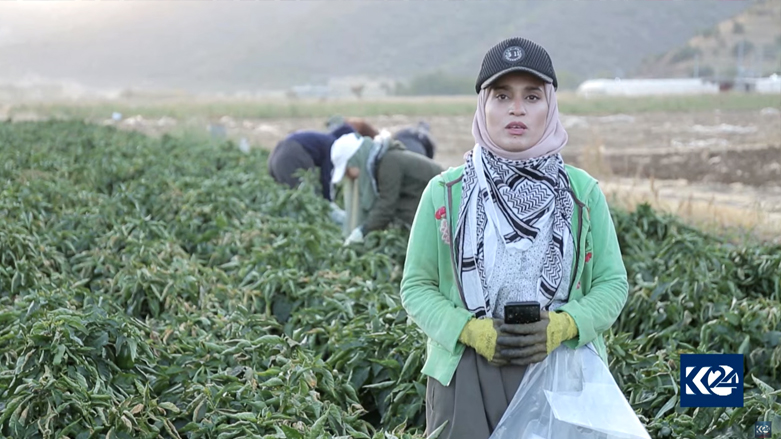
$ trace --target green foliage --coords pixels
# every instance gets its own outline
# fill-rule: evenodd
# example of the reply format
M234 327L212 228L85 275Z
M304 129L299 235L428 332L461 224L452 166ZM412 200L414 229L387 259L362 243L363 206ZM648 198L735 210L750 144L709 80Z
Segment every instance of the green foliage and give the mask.
M316 176L310 174L296 191L282 188L265 175L267 154L256 149L245 155L232 143L214 144L167 137L158 139L80 123L50 122L0 125L0 305L0 436L19 438L308 438L335 437L412 439L419 436L424 420L425 379L420 375L426 337L410 322L400 303L398 291L407 238L400 229L370 234L362 245L342 248L339 228L328 221L328 204L315 194ZM608 339L613 375L654 437L741 437L758 419L772 419L781 409L778 399L781 364L781 252L778 247L733 247L643 207L632 213L613 213L630 278L630 298ZM746 355L746 405L736 409L682 409L677 406L678 354L688 352L738 352Z
M741 247L731 245L682 225L671 217L658 215L644 204L631 214L616 213L614 217L630 282L630 295L622 314L612 329L616 335L610 339L611 370L633 406L645 418L652 433L668 428L684 437L742 437L757 420L771 419L781 412L777 396L781 390L781 248L777 246ZM680 353L739 353L745 355L746 407L734 409L684 409L677 406L678 391L679 357Z

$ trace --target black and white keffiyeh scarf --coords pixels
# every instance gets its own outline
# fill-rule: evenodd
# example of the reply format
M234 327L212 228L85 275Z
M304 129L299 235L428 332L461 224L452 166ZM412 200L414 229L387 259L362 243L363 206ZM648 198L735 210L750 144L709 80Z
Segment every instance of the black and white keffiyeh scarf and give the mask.
M508 248L523 251L528 249L541 231L552 225L552 238L548 244L539 280L537 296L541 300L552 300L562 282L566 282L563 275L565 240L571 236L571 220L575 203L569 193L570 184L561 155L557 153L542 157L516 161L502 158L477 145L467 154L462 184L462 196L454 243L456 251L456 265L461 278L467 309L479 317L492 316L492 306L489 294L489 285L493 268L502 261L496 261L497 246L502 244Z

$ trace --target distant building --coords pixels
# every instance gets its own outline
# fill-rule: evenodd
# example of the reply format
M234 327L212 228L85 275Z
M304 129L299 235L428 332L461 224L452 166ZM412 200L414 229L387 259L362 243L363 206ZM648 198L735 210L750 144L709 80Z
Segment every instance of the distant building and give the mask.
M763 78L759 79L756 85L756 91L760 93L777 94L781 94L781 78L778 74L774 74L767 78Z
M620 79L600 79L588 80L580 84L577 90L577 94L584 97L597 96L637 96L715 94L719 93L719 84L699 78L663 79Z

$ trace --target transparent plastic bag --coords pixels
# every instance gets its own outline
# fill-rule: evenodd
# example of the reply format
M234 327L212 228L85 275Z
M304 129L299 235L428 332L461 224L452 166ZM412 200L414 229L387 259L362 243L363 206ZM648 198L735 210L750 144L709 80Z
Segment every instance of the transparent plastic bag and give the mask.
M563 346L553 351L543 362L532 365L528 368L520 386L490 439L650 439L649 435L618 387L609 370L596 353L591 344L575 350Z

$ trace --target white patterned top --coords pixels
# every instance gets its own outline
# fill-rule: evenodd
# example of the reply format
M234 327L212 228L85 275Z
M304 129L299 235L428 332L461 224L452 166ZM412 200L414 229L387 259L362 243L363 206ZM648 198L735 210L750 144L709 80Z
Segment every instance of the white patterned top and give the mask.
M489 295L492 311L492 317L504 319L504 305L509 302L516 301L538 301L543 308L551 299L542 294L539 285L544 257L553 233L552 221L547 228L541 231L528 250L524 251L507 249L503 242L499 243L497 251L496 264L489 280ZM568 299L574 249L574 242L572 236L569 232L565 239L562 280L550 306L549 310L553 311L566 303Z

